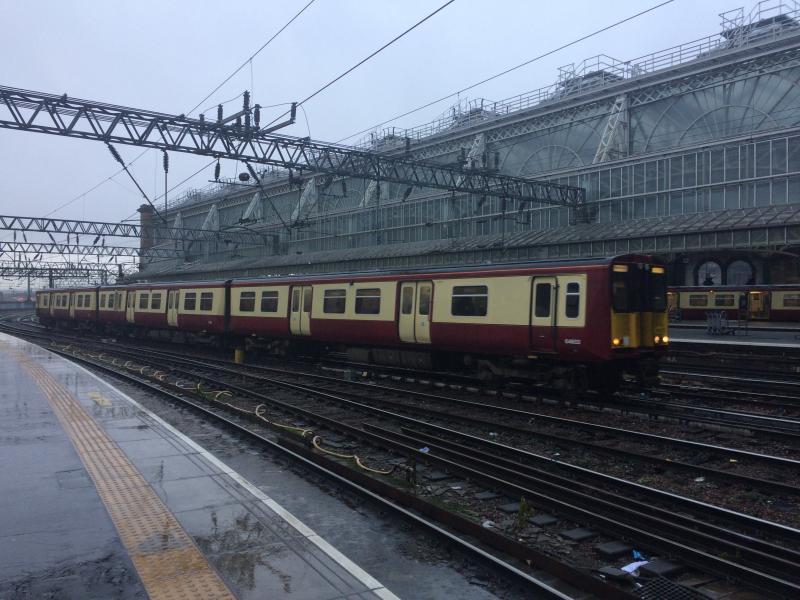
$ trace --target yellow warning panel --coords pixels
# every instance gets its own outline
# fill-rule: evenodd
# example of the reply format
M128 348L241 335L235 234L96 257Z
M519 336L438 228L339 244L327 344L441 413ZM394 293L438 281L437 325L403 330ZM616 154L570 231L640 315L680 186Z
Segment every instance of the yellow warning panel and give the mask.
M91 417L65 387L60 384L40 365L22 353L14 352L17 359L41 389L71 440L87 471L90 475L151 600L234 600L234 596L184 529L119 447ZM97 405L106 406L112 404L101 393L88 395Z

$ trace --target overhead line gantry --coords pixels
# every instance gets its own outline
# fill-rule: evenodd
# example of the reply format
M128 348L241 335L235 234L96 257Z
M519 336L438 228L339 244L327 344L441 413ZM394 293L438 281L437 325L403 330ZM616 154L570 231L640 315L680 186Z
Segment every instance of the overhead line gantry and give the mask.
M504 175L481 168L473 168L468 164L453 166L413 160L408 156L364 151L350 147L271 133L286 122L269 129L260 128L259 106L245 106L232 124L219 113L216 122L205 119L203 115L198 119L68 97L0 86L0 127L180 152L282 167L301 174L305 172L367 179L483 196L495 196L512 200L571 208L575 220L585 219L585 191L581 188Z

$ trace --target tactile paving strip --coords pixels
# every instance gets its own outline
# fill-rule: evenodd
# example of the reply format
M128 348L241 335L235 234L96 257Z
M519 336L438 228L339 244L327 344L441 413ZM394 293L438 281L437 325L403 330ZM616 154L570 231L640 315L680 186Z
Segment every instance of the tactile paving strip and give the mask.
M151 599L160 600L234 599L234 596L169 510L122 451L107 435L83 408L77 400L42 367L25 355L12 350L17 359L43 392L68 435L95 485Z

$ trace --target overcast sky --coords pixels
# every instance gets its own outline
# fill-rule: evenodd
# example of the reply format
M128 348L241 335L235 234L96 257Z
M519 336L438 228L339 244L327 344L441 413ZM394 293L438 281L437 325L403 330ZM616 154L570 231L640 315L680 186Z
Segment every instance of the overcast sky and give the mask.
M0 15L4 24L0 53L4 57L0 85L22 88L177 114L192 108L294 15L309 0L199 2L187 1L1 0ZM531 0L457 0L433 18L305 105L312 138L336 141L548 51L656 4L659 0L566 0L548 3ZM267 105L302 99L445 2L440 0L316 0L299 18L205 104L211 117L215 105L252 88L254 102ZM100 183L119 169L101 143L0 129L1 214L44 216ZM625 60L719 32L719 13L742 6L738 0L676 0L664 7L468 92L466 96L498 100L553 83L560 67L601 53ZM143 199L123 173L54 213L56 217L116 221L130 217ZM151 197L164 192L160 152L150 151L131 167L135 176ZM171 153L170 181L176 183L201 166L209 158ZM426 122L445 112L454 99L417 113L392 124L405 127ZM207 185L214 172L210 167L183 186L183 190ZM307 135L309 131L303 114L285 133ZM142 151L128 146L117 146L126 162ZM222 163L222 176L235 176L237 163ZM225 106L228 113L240 109L240 99Z

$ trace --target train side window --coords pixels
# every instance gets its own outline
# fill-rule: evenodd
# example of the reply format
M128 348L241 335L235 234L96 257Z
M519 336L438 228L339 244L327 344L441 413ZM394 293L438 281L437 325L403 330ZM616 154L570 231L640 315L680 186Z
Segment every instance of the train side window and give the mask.
M292 292L292 303L291 312L299 312L300 306L300 289L296 288Z
M83 300L84 298L82 294L77 296L77 308L82 308L83 306Z
M731 307L735 306L735 298L734 294L716 294L715 297L715 303L714 303L716 307Z
M696 294L690 294L689 297L689 306L696 307L704 307L708 305L708 298L706 295Z
M92 302L92 295L90 294L86 294L84 302L86 308L91 308Z
M106 294L100 294L100 308L105 308L106 306L106 300L107 302Z
M184 300L184 304L183 309L186 311L194 311L196 308L196 292L189 292L185 293Z
M346 289L332 289L324 291L323 310L324 313L339 314L345 313L346 309Z
M213 308L213 292L202 292L200 298L200 311L211 311Z
M261 291L260 307L261 313L274 313L278 311L278 297L279 295L277 291Z
M784 295L783 302L783 307L800 307L800 294L788 294L788 293Z
M168 293L168 310L169 310L173 309L174 303L174 292L170 291Z
M255 300L256 294L253 290L253 292L241 292L240 296L239 307L240 312L255 312Z
M401 313L407 315L413 313L413 305L414 287L409 286L402 289L401 306Z
M364 288L356 290L355 311L358 314L370 314L374 315L380 313L381 295L381 290L378 288Z
M551 312L552 292L552 283L537 283L535 287L535 317L541 317L545 318L550 316Z
M150 306L152 310L160 310L161 304L161 293L157 292L152 294L151 301L151 306Z
M420 287L418 308L418 314L422 316L428 316L430 313L431 295L432 289L430 285L425 285Z
M569 282L566 287L565 308L565 316L568 318L578 318L580 311L580 284L576 282Z
M488 301L488 286L455 286L452 293L451 312L452 316L485 316L487 313Z
M141 292L139 294L139 306L138 304L139 309L146 309L148 308L149 300L149 293L145 293Z

